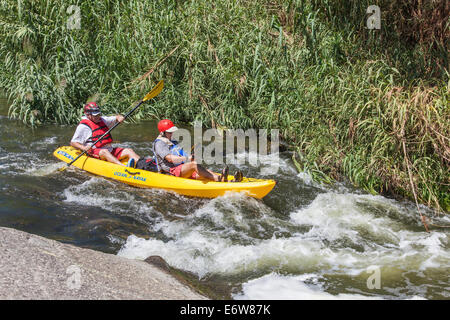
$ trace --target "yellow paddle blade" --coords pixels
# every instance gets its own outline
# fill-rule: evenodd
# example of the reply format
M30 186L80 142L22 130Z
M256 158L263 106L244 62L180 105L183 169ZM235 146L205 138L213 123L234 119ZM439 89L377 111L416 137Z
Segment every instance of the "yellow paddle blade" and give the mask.
M156 86L146 95L142 101L144 102L155 97L156 96L162 91L164 85L164 81L162 80L160 80Z

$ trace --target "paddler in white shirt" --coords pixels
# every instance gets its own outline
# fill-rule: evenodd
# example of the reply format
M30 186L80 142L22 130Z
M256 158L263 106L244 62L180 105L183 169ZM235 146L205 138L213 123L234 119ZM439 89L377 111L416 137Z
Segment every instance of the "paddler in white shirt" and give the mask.
M120 165L125 165L118 161L125 158L129 158L127 166L134 167L140 157L130 148L112 147L113 138L109 132L100 142L95 142L112 127L117 122L123 122L125 118L121 115L109 116L102 117L100 107L94 102L89 102L84 107L84 111L85 115L82 119L77 127L70 144L74 147L86 152L92 144L93 146L87 153L92 157L99 159L104 160Z

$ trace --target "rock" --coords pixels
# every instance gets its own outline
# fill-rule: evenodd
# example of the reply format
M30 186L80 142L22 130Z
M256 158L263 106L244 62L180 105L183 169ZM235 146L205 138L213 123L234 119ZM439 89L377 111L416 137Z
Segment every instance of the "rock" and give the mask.
M79 300L102 299L141 299L156 300L207 299L166 272L154 266L143 261L133 260L114 255L77 247L13 229L0 227L0 285L0 299L72 299Z
M150 256L144 260L145 262L150 264L166 272L167 273L171 273L170 268L170 267L167 263L162 257L158 256Z

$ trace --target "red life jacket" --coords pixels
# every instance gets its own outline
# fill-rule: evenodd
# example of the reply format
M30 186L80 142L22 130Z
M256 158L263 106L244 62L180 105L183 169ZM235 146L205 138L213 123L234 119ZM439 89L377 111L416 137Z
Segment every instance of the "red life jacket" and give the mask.
M88 119L84 119L79 122L81 124L87 125L90 129L91 129L92 133L91 137L85 142L88 143L94 143L95 148L100 148L104 146L113 142L113 138L112 137L109 133L105 136L103 140L97 143L95 143L102 135L106 133L109 129L106 125L102 119L99 123L96 123Z

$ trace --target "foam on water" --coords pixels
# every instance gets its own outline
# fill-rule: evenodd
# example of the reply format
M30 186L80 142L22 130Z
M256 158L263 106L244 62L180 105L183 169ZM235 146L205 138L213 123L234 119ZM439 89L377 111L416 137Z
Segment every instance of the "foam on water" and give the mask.
M271 273L260 278L254 279L247 282L242 285L242 292L233 295L234 300L379 300L383 299L382 297L357 294L339 294L335 295L325 292L322 285L318 281L320 276L313 274L306 274L298 276L286 276L275 273ZM423 298L418 296L413 296L406 299L417 300L423 300Z
M297 179L298 177L305 185L310 186L325 191L329 190L329 186L327 186L318 182L314 181L312 176L307 172L301 172L296 175Z
M306 273L335 275L363 279L367 278L367 271L370 266L378 266L385 281L394 280L406 273L421 271L426 272L449 264L448 235L439 232L427 233L409 229L414 228L406 224L411 214L394 201L378 196L328 192L317 196L311 204L288 214L288 219L277 218L262 202L234 194L212 200L182 220L172 221L162 220L154 226L170 240L144 239L131 235L118 254L129 258L144 259L151 255L160 255L172 266L196 273L201 278L210 274L231 275L269 274L275 269L295 275L301 275ZM293 289L302 294L312 294L324 299L332 297L317 287L315 293L307 285L296 283L293 288L286 289L288 296ZM282 287L291 279L272 276L260 282ZM333 298L352 298L345 294ZM241 296L254 297L248 291ZM379 214L371 212L374 206ZM409 298L415 295L410 294L402 297ZM258 298L270 299L270 295ZM428 276L418 274L422 279Z
M450 253L447 249L449 244L448 234L435 231L429 234L424 231L420 232L405 224L404 220L409 221L411 212L405 212L404 208L400 208L394 201L379 196L327 193L319 195L313 203L307 207L291 213L291 221L299 225L306 225L311 226L310 231L300 236L305 239L315 239L316 242L321 243L321 247L340 248L339 252L335 249L333 255L323 258L322 262L351 274L361 272L372 265L380 266L386 276L410 271L425 270L429 268L441 268L450 263ZM374 208L384 208L385 215L373 215ZM393 210L396 214L388 214ZM401 219L401 215L405 215L405 219ZM418 218L417 225L421 226ZM368 208L372 208L371 213Z
M27 170L37 169L42 166L41 161L37 155L33 153L12 153L8 152L0 157L0 170L5 173L9 175L15 175L28 174Z
M35 152L5 152L0 158L0 169L9 175L20 175L41 176L45 176L55 172L65 164L55 159L50 161L42 158ZM38 145L42 144L46 145L50 141L54 141L54 138L49 138L33 143Z
M312 274L308 274L297 276L285 276L275 273L271 273L260 278L249 281L243 284L243 288L241 293L233 295L233 298L237 300L323 300L378 300L382 298L378 297L372 297L355 294L342 294L334 295L324 292L320 284L317 283L318 275ZM309 284L304 283L308 280Z
M49 145L56 145L57 143L57 137L55 136L51 137L47 137L41 140L35 141L30 144L31 147L34 148L39 148L46 147Z
M151 214L156 212L151 205L147 202L137 199L136 195L130 192L127 186L120 186L124 188L118 188L117 183L98 177L92 177L92 178L80 184L74 184L67 188L63 192L64 202L79 204L85 206L92 206L101 208L105 210L124 215L131 215L139 221L147 223ZM152 219L158 219L158 216L152 216Z
M254 168L258 174L262 177L269 175L277 174L296 175L297 171L290 161L281 157L280 153L270 153L266 155L261 155L255 152L242 152L234 155L236 159L233 161L227 160L227 163L238 168L242 170L246 169L250 169ZM276 170L276 172L272 172L270 169ZM257 166L252 165L249 163L257 164Z
M65 166L65 164L61 162L53 163L55 162L51 163L42 163L33 167L28 168L25 170L25 174L28 174L32 176L46 176L52 174L56 172L61 168Z

